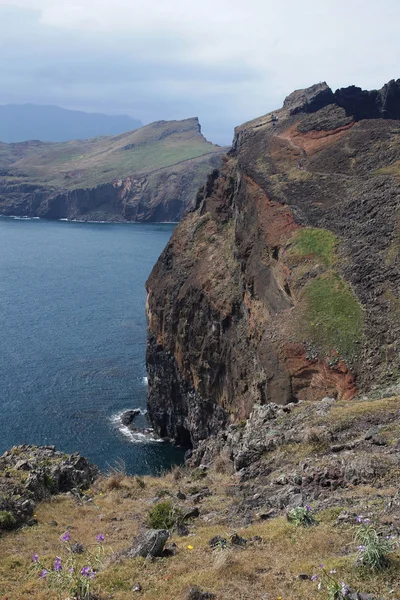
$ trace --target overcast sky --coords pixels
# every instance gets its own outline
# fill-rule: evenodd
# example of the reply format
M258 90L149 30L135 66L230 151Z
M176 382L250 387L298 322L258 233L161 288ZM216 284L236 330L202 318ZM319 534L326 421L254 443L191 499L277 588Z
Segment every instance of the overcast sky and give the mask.
M167 0L0 0L0 104L33 102L112 114L126 113L147 123L157 120L198 116L204 133L212 142L230 145L234 126L279 107L287 93L325 79L333 89L353 84L368 88L380 87L389 80L400 77L398 62L400 54L400 2L395 0Z

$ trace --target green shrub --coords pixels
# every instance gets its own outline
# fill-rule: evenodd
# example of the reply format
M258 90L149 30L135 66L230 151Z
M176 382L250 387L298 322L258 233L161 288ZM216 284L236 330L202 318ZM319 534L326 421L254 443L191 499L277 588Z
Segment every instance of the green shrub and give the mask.
M288 520L297 526L311 526L319 524L313 515L311 507L308 504L303 507L299 506L290 510L288 514Z
M0 511L0 529L8 529L6 530L13 529L16 525L16 520L13 514L9 511Z
M147 521L150 528L157 529L165 529L170 530L182 522L183 518L183 514L180 508L176 506L169 500L168 501L164 501L157 504L149 511L148 519Z

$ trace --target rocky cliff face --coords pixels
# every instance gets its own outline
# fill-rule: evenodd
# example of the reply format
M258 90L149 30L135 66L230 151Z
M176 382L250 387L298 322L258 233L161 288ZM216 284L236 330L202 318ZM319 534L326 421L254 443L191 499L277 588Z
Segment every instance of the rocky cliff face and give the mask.
M292 93L285 101L283 108L237 128L233 147L219 171L214 171L197 197L197 209L184 217L147 281L149 329L147 359L149 382L148 410L157 432L182 444L195 445L233 420L237 422L249 415L254 405L272 402L282 405L300 400L316 400L328 396L350 400L356 393L399 378L400 300L400 122L400 81L388 83L381 91L366 92L353 87L332 92L325 83Z
M201 135L199 121L195 118L177 122L159 122L119 136L58 144L47 144L35 141L18 144L0 144L0 214L58 219L62 218L84 220L129 221L179 221L187 209L194 207L197 191L212 170L220 165L220 160L226 149L212 145Z

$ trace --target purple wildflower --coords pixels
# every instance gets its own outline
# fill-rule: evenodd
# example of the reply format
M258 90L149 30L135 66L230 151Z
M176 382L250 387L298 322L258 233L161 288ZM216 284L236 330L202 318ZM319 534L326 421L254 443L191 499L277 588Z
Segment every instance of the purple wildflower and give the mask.
M93 571L89 574L89 578L92 579L94 579L96 575L96 573L97 572Z
M363 519L364 519L363 515L358 515L356 519L357 523L363 523Z
M39 575L39 577L44 578L47 576L48 572L48 570L44 569L44 571L43 569Z
M62 570L61 557L56 557L56 559L54 563L54 571L58 572Z
M365 546L363 545L359 545L358 548L360 552L365 552Z
M319 568L323 569L324 568L324 564L319 564Z
M73 573L74 569L73 567L70 567L68 570L69 573Z
M96 537L96 541L100 543L103 541L104 541L105 537L103 534L98 534Z
M38 554L34 554L32 557L32 561L35 563L37 563L39 559L39 558Z
M312 511L312 509L310 505L306 504L305 507L307 511Z
M318 575L314 574L313 576L312 574L311 581L316 582L318 578Z
M81 574L84 576L89 577L91 572L91 568L90 566L86 566L81 569Z
M365 518L364 520L364 524L368 524L372 522L371 521L369 518Z
M71 536L69 532L68 531L66 532L61 536L61 540L65 542L69 542L71 538Z
M349 590L348 586L343 582L341 582L341 592L344 598L347 594L348 594Z

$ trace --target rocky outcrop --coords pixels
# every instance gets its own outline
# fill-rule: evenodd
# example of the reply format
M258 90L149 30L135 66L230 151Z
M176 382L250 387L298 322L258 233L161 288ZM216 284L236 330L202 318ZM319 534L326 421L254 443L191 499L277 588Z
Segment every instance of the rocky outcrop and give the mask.
M55 494L64 493L73 490L79 495L79 490L89 488L91 484L98 475L98 469L78 453L69 455L57 452L54 446L46 446L38 447L26 445L20 445L5 452L0 458L0 529L11 529L25 523L34 522L33 516L36 503Z
M185 445L194 445L232 423L248 417L255 405L319 400L326 396L349 400L358 392L394 380L399 376L400 302L400 148L397 142L400 126L395 117L400 109L400 86L392 81L379 92L354 93L353 87L333 93L324 83L291 95L279 110L236 128L232 150L198 195L196 209L183 219L153 270L147 284L148 293L147 308L149 327L147 355L149 416L157 432Z
M159 122L119 136L58 144L47 144L35 141L18 144L0 144L0 215L38 217L50 219L60 219L104 221L132 221L175 222L180 220L186 211L194 206L197 191L211 171L220 165L221 157L227 150L207 142L201 133L199 121L195 118L176 122Z

